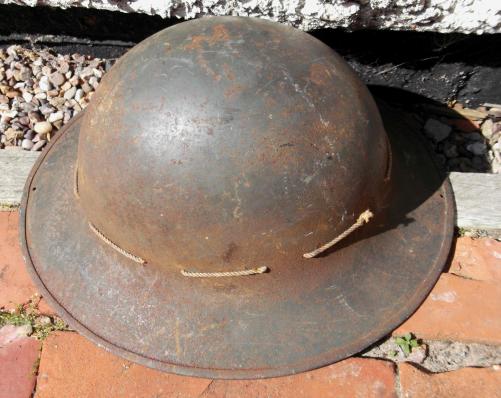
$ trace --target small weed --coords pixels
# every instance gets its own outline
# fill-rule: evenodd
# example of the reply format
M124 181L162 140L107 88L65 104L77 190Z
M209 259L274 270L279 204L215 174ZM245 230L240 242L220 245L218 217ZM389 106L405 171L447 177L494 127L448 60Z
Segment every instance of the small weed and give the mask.
M4 311L0 311L0 327L10 324L16 326L22 326L27 324L32 325L36 318L35 314L31 311L27 310L23 305L18 305L13 312Z
M4 203L0 203L0 211L11 211L16 209L19 208L19 205L17 204Z
M404 354L405 358L406 357L412 352L412 350L420 345L419 341L415 338L412 333L409 333L405 335L400 337L395 337L395 342L400 349L401 349Z
M68 330L67 325L59 318L55 316L51 317L40 314L37 308L40 298L36 299L32 299L26 304L18 305L14 311L0 311L0 328L6 325L12 325L17 326L30 325L32 330L31 336L32 336L42 341L55 331L59 331Z
M40 362L40 356L38 356L34 363L33 362L31 373L34 376L36 376L38 373Z

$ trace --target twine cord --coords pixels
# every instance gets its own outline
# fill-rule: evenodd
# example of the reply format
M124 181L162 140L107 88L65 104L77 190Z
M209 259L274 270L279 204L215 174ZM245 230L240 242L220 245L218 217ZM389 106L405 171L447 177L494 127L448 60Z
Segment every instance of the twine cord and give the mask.
M100 232L93 224L89 222L88 224L91 230L102 240L118 252L131 260L141 264L145 264L146 262L145 260L128 252L120 247L114 243Z
M269 267L263 266L261 267L245 270L222 272L214 272L206 273L196 272L192 272L184 270L180 270L183 276L195 278L208 278L227 277L246 276L250 275L261 274L267 271ZM141 264L145 264L147 262L145 260L128 252L117 245L108 238L97 229L93 224L89 222L88 224L91 230L104 242L110 246L118 252L131 260Z
M224 277L245 276L259 274L261 274L267 271L269 267L263 266L251 269L237 271L223 272L214 272L206 273L196 272L192 272L184 270L181 270L181 273L183 276L195 278L213 278Z
M328 242L320 247L310 252L303 254L303 258L312 258L318 255L327 250L336 244L340 241L345 238L354 231L370 221L373 216L373 214L370 210L366 210L360 215L355 223L339 235L332 240Z

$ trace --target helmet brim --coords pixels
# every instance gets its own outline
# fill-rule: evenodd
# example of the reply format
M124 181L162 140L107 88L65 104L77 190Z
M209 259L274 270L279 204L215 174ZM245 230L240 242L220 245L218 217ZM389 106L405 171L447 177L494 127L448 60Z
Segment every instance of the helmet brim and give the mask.
M317 277L315 286L294 280L293 295L261 294L263 290L275 291L277 274L269 263L270 273L248 277L245 284L230 289L216 280L208 282L186 277L153 265L140 265L123 256L101 240L92 232L74 193L74 174L81 117L77 117L61 130L36 163L27 181L21 206L20 231L23 251L29 271L44 298L69 325L95 343L124 358L160 370L191 376L231 379L261 378L288 375L328 365L361 351L393 330L413 313L433 287L447 259L452 240L455 211L450 182L440 174L420 133L404 122L394 110L382 106L381 111L392 149L391 191L384 214L354 233L328 252L313 260L297 259ZM254 284L259 284L259 294L253 294Z

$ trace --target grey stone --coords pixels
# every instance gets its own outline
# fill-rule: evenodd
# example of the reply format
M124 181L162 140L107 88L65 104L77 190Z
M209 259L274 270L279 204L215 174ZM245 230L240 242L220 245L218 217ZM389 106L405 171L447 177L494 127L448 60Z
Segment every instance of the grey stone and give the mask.
M481 142L477 142L467 145L467 150L476 155L485 155L487 152L487 146L485 143Z
M444 155L448 158L454 158L458 156L458 153L456 145L452 143L448 142L447 141L444 145L443 151Z
M42 149L45 145L47 141L43 139L40 139L32 148L31 150L34 151L38 151Z
M484 140L484 138L482 134L476 132L472 132L467 134L467 139L470 141L479 141L483 142Z
M440 122L440 121L433 119L428 119L425 124L424 129L426 135L433 139L435 142L439 142L443 140L449 136L452 130L450 126Z
M24 138L29 140L33 140L33 139L35 136L35 132L32 130L31 129L27 130L24 134Z
M47 115L54 112L55 110L55 108L47 104L45 104L40 107L40 111L43 115Z
M40 80L39 81L39 86L42 91L46 92L52 89L52 86L49 80L48 76L42 76Z

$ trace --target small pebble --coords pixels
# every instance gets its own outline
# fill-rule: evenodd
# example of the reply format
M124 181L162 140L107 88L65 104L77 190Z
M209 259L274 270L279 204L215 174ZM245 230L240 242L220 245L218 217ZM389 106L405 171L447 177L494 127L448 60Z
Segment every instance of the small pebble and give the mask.
M24 92L23 92L22 96L26 103L27 102L31 102L33 98L33 94L30 93L26 91Z
M494 124L492 120L491 119L488 119L482 124L481 128L481 132L484 137L488 139L489 139L492 137Z
M21 95L21 93L17 91L13 91L15 90L11 91L8 91L5 95L7 96L5 97L11 98L11 99Z
M424 129L425 133L436 142L442 141L449 136L452 130L450 126L439 121L434 119L428 119L425 124Z
M69 69L69 64L65 61L61 61L58 67L59 72L63 74L64 74L68 73Z
M45 76L49 77L52 72L52 68L50 66L46 65L42 67L42 72Z
M35 136L35 132L32 130L31 129L27 130L24 134L24 138L30 140L31 142Z
M52 89L52 86L49 80L48 76L42 76L42 77L39 82L39 86L41 90L46 92Z
M4 133L8 141L12 142L17 139L23 138L23 132L19 130L12 128L8 128Z
M98 79L94 76L92 76L89 80L89 84L95 89L97 88L98 84Z
M36 143L35 143L31 150L34 151L38 151L42 149L45 145L47 141L43 139L41 139Z
M70 82L68 81L64 83L60 88L63 92L69 90L72 86Z
M66 91L65 90L64 97L67 101L68 100L72 99L75 95L76 91L77 90L75 86L72 87Z
M23 149L27 150L31 150L32 149L34 145L31 139L26 139L26 138L22 140L22 145L21 145Z
M467 145L467 150L476 155L483 155L487 153L487 147L485 143L481 142L477 142Z
M28 116L31 122L34 123L38 122L43 121L43 117L37 112L33 111L28 113Z
M49 132L50 133L52 130L52 124L46 121L41 121L43 122L39 122L34 125L34 131L39 134L41 138L45 138Z
M47 120L50 123L57 122L55 121L62 120L64 116L62 111L60 111L50 114Z
M86 82L84 83L83 83L81 87L82 87L82 89L86 94L92 91L92 87Z
M84 93L83 89L77 89L75 93L74 99L77 101L79 101L83 98L85 93Z

